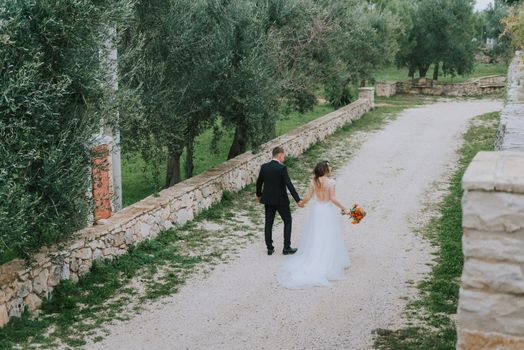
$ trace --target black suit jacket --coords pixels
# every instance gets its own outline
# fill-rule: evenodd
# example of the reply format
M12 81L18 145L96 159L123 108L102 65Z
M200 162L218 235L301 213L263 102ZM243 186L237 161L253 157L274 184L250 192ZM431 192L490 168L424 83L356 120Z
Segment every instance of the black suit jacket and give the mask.
M282 205L289 205L289 200L286 188L287 188L297 203L301 200L291 181L288 174L287 167L276 160L270 162L262 165L260 171L256 184L256 195L261 198L261 203L268 205L273 205L277 206Z

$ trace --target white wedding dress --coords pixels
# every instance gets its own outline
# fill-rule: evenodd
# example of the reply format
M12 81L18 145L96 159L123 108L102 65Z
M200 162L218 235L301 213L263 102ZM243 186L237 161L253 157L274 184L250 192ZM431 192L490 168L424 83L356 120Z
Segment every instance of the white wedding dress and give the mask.
M277 275L278 283L287 288L296 289L317 286L331 287L330 280L338 280L343 279L344 271L350 264L347 251L342 236L340 211L329 199L328 191L330 186L335 186L335 180L327 179L326 183L328 188L317 196L317 191L313 190L310 213L307 224L304 230L297 252L283 263ZM319 201L319 197L325 199Z

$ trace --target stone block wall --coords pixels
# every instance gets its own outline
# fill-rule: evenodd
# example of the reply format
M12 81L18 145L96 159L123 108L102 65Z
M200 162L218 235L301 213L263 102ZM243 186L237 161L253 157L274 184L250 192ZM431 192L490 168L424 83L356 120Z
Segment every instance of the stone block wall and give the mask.
M376 92L376 95L382 97L389 97L393 96L397 94L397 93L396 89L398 81L378 81L376 84L375 88Z
M457 349L466 350L499 349L524 349L524 152L480 152L473 160L463 177L464 192L462 201L463 217L463 237L464 269L462 275L457 320L458 338Z
M507 99L504 107L500 114L500 124L497 143L497 149L502 150L513 150L524 151L524 56L522 52L518 50L508 69L508 86Z
M439 96L443 95L450 96L476 96L495 93L505 90L506 76L488 76L475 79L462 83L455 83L447 84L425 78L421 78L413 80L399 81L380 81L376 83L376 95L382 97L389 97L398 94L425 95Z
M315 143L327 137L346 124L359 119L373 107L373 88L362 88L358 100L338 110L317 119L263 145L259 153L244 153L201 174L160 192L158 196L150 196L117 212L110 218L97 220L97 225L78 231L59 249L54 246L44 248L35 256L30 267L23 260L15 260L0 266L0 328L13 316L19 316L26 306L29 310L38 309L42 302L59 282L65 279L78 280L79 276L88 272L94 260L109 259L125 253L129 247L145 240L153 238L161 232L170 228L175 224L183 224L200 212L220 200L224 191L237 191L255 181L261 164L270 160L272 149L276 146L283 146L289 156L298 156Z

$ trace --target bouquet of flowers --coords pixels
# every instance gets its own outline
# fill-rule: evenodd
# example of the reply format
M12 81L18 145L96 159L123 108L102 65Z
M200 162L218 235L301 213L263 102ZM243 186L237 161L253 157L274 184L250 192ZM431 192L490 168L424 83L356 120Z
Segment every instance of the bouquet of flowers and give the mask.
M352 224L359 224L362 219L366 216L366 212L357 204L354 204L352 208L350 210L349 215L352 220Z

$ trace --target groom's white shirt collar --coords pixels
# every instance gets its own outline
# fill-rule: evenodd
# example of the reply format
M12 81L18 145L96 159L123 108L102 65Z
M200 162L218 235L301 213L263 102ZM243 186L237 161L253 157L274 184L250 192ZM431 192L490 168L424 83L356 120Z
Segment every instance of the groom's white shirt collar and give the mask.
M281 164L283 163L278 160L279 159L273 158L272 161L275 161Z

